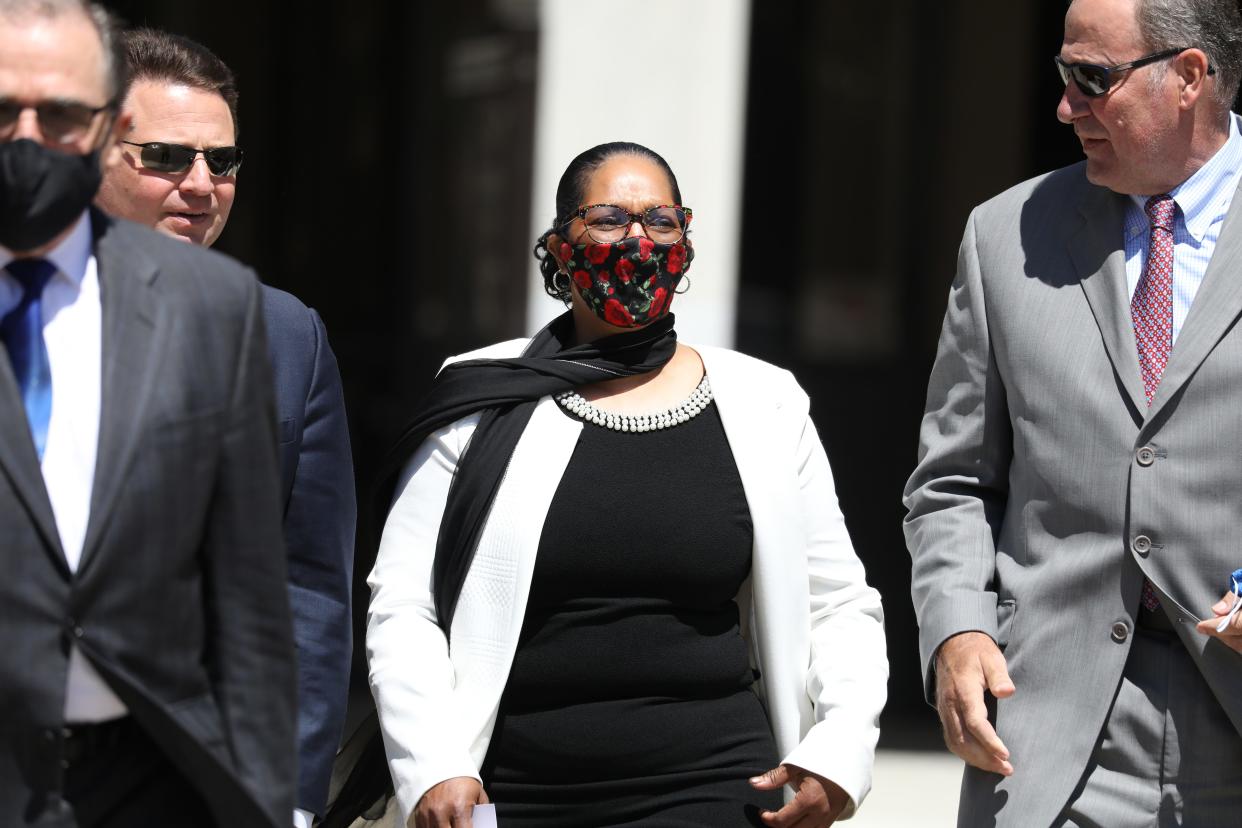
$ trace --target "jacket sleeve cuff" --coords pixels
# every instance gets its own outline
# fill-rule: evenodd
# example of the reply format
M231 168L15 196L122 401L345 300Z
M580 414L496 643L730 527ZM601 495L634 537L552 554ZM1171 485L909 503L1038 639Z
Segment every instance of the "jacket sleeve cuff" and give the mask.
M934 705L935 693L935 659L938 649L948 638L961 633L973 631L983 632L994 640L998 639L997 605L997 595L992 591L973 592L962 592L946 598L942 603L944 611L933 614L925 614L919 635L926 701Z
M826 720L811 729L801 743L783 759L781 763L794 765L830 780L843 789L849 798L839 818L844 819L853 815L871 789L872 781L871 774L875 752L875 730L853 732L844 722L832 723Z
M446 780L461 777L471 777L482 783L477 767L467 758L458 764L444 763L431 767L420 768L419 772L401 773L396 762L392 763L394 780L401 780L396 783L395 790L402 818L401 825L409 824L409 820L422 796L434 786Z

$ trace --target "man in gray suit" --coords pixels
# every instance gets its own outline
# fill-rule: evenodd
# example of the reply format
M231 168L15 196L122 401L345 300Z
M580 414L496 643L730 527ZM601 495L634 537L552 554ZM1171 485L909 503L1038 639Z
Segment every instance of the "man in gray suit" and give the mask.
M918 464L906 489L906 531L927 694L937 705L949 747L966 761L959 825L1242 825L1242 615L1216 630L1233 599L1221 598L1242 558L1237 540L1242 515L1242 244L1242 137L1230 108L1242 76L1242 28L1236 0L1072 0L1057 65L1067 85L1057 114L1080 138L1087 160L1016 186L977 208L968 221L929 390Z
M90 209L104 167L118 162L117 139L127 125L116 104L125 95L124 65L107 12L79 0L0 0L0 569L0 711L0 824L54 826L287 826L296 771L294 662L283 543L272 383L262 322L261 293L254 275L232 261Z

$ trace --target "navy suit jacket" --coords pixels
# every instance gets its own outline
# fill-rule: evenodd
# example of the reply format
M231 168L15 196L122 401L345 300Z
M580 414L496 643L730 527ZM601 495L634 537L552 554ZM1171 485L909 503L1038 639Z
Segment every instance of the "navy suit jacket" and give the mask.
M350 444L339 371L320 316L290 294L263 285L262 306L275 382L284 515L283 526L288 555L289 596L298 664L298 771L297 808L323 815L331 772L344 724L352 650L351 600L356 504Z

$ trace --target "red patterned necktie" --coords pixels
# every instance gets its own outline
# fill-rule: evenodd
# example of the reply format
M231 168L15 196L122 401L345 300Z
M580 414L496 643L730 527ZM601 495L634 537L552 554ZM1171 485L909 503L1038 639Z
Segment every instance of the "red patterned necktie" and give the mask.
M1132 320L1147 403L1150 405L1168 361L1172 346L1173 311L1172 296L1172 277L1174 242L1173 225L1176 203L1170 195L1162 194L1150 198L1144 206L1151 225L1147 257L1144 269L1131 301ZM1143 607L1153 611L1159 607L1159 601L1150 583L1145 580L1142 598Z

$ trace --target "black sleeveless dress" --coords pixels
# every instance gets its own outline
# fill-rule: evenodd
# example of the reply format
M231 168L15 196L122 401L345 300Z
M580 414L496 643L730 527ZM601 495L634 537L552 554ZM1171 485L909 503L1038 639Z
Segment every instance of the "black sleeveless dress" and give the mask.
M482 774L485 789L497 808L499 828L601 828L605 826L760 826L759 811L781 808L781 792L756 792L746 780L777 765L778 756L762 705L750 686L754 680L734 598L750 570L753 532L741 482L714 403L689 421L662 431L626 434L587 423L553 500L543 530L524 624Z

